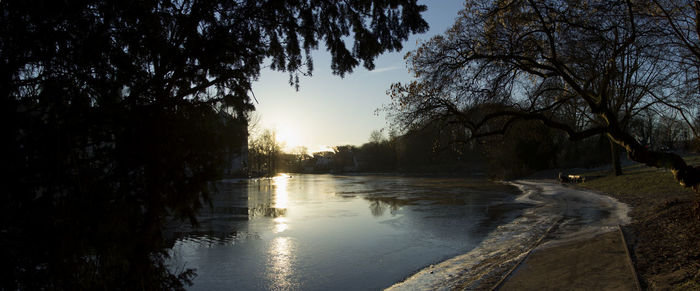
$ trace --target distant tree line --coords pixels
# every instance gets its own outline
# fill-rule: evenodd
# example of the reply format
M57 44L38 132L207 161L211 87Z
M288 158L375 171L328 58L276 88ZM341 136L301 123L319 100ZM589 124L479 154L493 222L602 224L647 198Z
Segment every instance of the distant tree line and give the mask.
M332 150L312 153L305 147L298 147L289 152L283 152L274 138L274 131L266 130L251 139L250 158L251 171L254 176L271 175L282 172L311 173L378 173L383 172L429 174L485 175L492 178L515 178L525 176L539 170L558 168L592 167L615 163L616 156L611 150L621 151L620 147L611 147L608 138L603 135L597 135L578 141L570 141L566 134L536 121L525 121L513 125L501 135L494 135L478 139L469 139L467 131L456 131L452 128L443 128L436 123L400 135L395 131L390 131L387 137L382 130L372 131L368 142L359 146L352 145L334 146ZM675 151L700 152L700 144L689 126L678 117L643 113L630 120L630 130L638 140L651 150L670 152ZM694 123L700 123L696 118Z

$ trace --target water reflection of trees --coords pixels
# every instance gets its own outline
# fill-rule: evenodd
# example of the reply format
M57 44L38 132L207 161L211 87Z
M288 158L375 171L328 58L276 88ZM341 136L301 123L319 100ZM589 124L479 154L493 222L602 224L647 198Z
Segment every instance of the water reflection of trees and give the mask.
M192 232L178 233L174 234L179 238L178 241L203 247L209 247L219 245L227 245L236 243L238 241L249 239L260 239L259 234L242 231L233 230L224 232L220 232L215 230L199 230Z
M209 205L203 208L197 216L198 225L194 226L188 223L174 222L166 230L170 246L179 240L193 242L198 245L229 244L242 239L257 238L247 231L247 221L257 217L278 218L286 215L288 209L275 207L277 202L274 196L276 188L268 181L261 181L238 183L220 182L215 185L216 190L211 196Z
M389 213L394 216L401 206L408 204L408 201L402 200L395 197L365 197L366 200L370 201L369 207L370 211L373 216L378 217L383 216L388 209Z
M271 206L271 204L259 204L248 208L248 217L266 217L275 218L286 215L288 209L284 208L276 208Z

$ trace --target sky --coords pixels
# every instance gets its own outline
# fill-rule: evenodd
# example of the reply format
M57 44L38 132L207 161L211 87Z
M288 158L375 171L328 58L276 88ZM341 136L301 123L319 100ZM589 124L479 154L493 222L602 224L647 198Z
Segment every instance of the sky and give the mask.
M386 92L394 82L409 82L411 78L403 58L406 53L417 48L419 43L428 40L434 35L443 33L453 24L464 2L457 0L426 0L418 2L427 5L428 10L422 14L430 27L428 32L412 36L404 42L402 51L382 54L375 61L375 70L369 71L360 65L354 71L343 78L332 74L330 67L330 56L321 42L318 50L312 52L314 70L311 77L300 76L299 91L288 84L289 74L264 68L258 81L253 84L253 91L257 100L256 111L260 118L258 128L276 129L278 140L284 144L284 150L289 151L298 146L305 146L312 152L328 149L333 146L342 145L360 145L367 142L372 131L387 127L387 121L384 113L377 112L378 108L390 103L390 99Z

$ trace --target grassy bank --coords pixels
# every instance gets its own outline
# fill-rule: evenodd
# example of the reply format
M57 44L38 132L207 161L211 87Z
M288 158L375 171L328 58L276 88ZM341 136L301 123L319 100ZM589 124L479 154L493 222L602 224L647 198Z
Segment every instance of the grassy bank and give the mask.
M581 187L608 194L632 206L631 216L634 222L623 228L643 287L652 290L700 290L700 220L697 216L697 197L695 193L679 185L668 170L658 169L635 164L624 168L622 176L611 176L609 170L580 173L586 176L586 182L579 184ZM700 155L685 158L691 164L700 164Z

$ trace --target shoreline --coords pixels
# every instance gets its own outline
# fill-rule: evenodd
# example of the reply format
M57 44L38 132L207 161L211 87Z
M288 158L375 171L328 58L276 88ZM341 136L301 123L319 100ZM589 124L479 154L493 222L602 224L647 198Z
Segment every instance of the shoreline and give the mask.
M553 180L535 179L529 179L506 182L520 189L521 193L514 202L533 205L522 216L499 227L474 249L466 253L427 267L412 275L406 279L391 286L385 290L446 289L489 289L494 286L513 268L518 265L532 252L546 249L571 244L580 244L613 230L620 224L628 224L631 220L629 216L630 207L610 196L586 189L559 184ZM598 215L601 211L609 215Z

